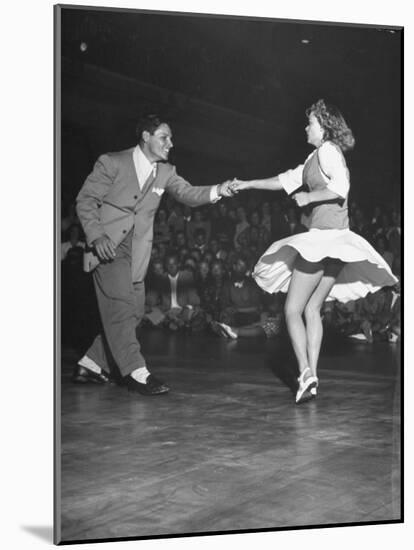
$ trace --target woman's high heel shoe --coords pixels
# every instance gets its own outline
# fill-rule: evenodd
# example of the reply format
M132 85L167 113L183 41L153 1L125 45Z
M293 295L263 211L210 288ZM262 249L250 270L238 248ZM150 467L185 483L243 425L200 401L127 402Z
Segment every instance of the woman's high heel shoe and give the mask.
M308 366L301 374L298 379L299 385L296 395L296 404L299 404L314 398L315 394L311 393L312 390L317 387L317 383L318 381L316 377L311 375L306 378L306 381L304 378L308 371L311 372Z
M316 379L316 385L310 389L310 393L315 397L317 396L317 392L319 384L319 381L317 377L315 377Z

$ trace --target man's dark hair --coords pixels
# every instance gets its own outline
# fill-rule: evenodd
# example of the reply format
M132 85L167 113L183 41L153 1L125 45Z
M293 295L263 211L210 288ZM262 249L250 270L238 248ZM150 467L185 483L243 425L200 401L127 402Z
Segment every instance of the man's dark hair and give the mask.
M170 124L167 120L158 114L146 114L140 118L137 124L136 129L136 134L140 142L142 139L142 135L144 131L148 131L152 135L157 129L161 124Z

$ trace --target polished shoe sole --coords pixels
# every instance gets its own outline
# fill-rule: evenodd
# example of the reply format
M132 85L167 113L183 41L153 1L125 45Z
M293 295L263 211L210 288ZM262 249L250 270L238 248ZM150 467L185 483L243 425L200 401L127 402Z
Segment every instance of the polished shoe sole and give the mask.
M80 373L78 372L72 376L72 383L83 385L88 384L105 384L111 381L109 379L105 374L97 374L91 371L90 372ZM82 368L85 370L87 369L84 367Z
M147 383L145 384L127 378L125 381L127 388L129 392L138 393L145 396L150 396L163 395L169 393L170 389L166 384L159 380L154 376L150 374L147 379Z

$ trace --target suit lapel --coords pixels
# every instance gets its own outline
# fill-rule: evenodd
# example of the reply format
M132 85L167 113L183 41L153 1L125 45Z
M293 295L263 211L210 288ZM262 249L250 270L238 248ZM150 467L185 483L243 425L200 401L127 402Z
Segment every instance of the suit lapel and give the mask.
M136 185L137 189L140 194L142 193L139 183L137 168L135 161L135 157L134 152L136 150L132 150L132 153L130 159L130 169L132 176L135 180Z
M142 189L142 193L145 195L148 191L151 188L152 184L156 178L156 175L154 178L154 171L151 171L151 172L144 185Z

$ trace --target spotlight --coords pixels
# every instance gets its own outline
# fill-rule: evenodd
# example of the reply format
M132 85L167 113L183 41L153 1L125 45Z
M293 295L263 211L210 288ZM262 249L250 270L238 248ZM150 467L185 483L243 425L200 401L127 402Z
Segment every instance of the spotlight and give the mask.
M86 51L88 47L87 43L83 42L82 41L80 45L80 49L83 53L84 52Z
M305 44L309 44L310 42L311 41L307 39L303 39L302 38L301 43Z

